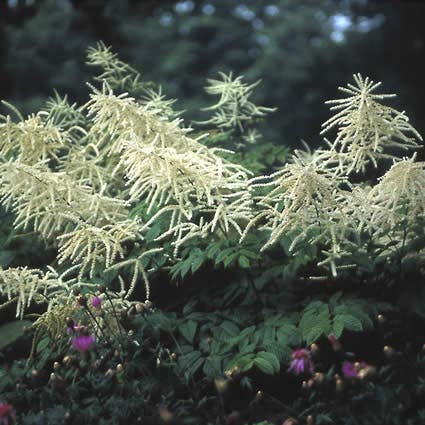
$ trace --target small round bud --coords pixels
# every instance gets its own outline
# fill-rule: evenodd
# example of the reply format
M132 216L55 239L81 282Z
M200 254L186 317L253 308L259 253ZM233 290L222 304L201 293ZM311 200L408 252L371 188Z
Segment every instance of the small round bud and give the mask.
M307 381L303 380L305 381L302 381L302 388L303 390L307 390L308 389L308 385Z
M66 323L67 327L72 328L74 327L74 320L72 318L68 317L66 319Z
M310 349L311 353L315 354L319 352L319 346L315 343L314 343L310 345Z
M120 352L117 350L115 350L114 353L114 357L120 357Z
M310 378L307 382L307 387L310 389L314 386L315 382L314 380Z
M338 378L336 381L335 386L336 391L337 393L341 393L344 389L344 384L342 380Z
M392 358L394 356L395 352L394 348L393 348L390 346L387 345L383 347L383 351L387 358Z
M264 398L264 394L263 391L259 390L258 390L255 397L257 399L255 400L260 400Z
M386 319L384 315L380 314L378 314L377 319L377 321L381 324L385 323L386 321Z
M60 367L60 363L56 361L53 363L53 368L55 371L59 369Z
M368 365L362 370L364 370L367 377L374 377L372 376L376 375L376 367L374 366Z
M144 305L142 303L138 303L135 305L135 309L137 313L139 313L143 312L144 308Z
M172 361L176 361L177 359L177 355L174 351L172 354L171 352L170 358Z
M134 335L134 331L133 330L129 330L128 332L128 336L131 337L135 336Z
M284 421L282 425L297 425L298 423L298 421L294 418L292 417L287 418L285 421Z
M218 378L214 380L214 382L215 386L218 393L223 393L227 391L228 387L228 380L222 378Z
M172 412L166 407L165 406L161 406L160 408L159 406L158 412L161 422L166 424L171 423L173 422L174 416Z
M226 370L224 373L227 378L231 378L232 376L232 371L230 370Z
M314 425L314 416L312 415L308 415L306 419L306 424L309 425Z
M313 380L314 378L314 380L317 384L321 384L324 380L325 378L325 374L320 372L316 372L314 375Z
M83 295L82 295L77 298L77 303L81 306L83 307L87 306L87 297L86 297Z
M358 375L357 375L360 380L365 380L367 378L368 374L367 370L368 369L365 368L361 369L358 373Z
M145 300L144 306L148 309L152 308L152 302L149 300Z
M123 364L119 363L116 367L116 371L119 373L123 372L124 368Z
M57 378L56 374L55 373L51 373L50 376L50 381L52 381L52 382L56 380Z
M103 285L99 284L98 286L97 284L97 290L101 293L106 293L106 289L105 285Z

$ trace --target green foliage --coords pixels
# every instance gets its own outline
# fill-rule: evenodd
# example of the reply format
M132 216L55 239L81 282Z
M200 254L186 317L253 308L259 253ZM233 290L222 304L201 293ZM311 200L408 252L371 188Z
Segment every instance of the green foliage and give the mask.
M389 306L382 303L378 305L374 305L363 299L345 297L339 292L332 296L328 304L322 301L312 301L305 307L301 315L299 326L301 334L307 345L311 344L323 336L333 335L337 338L341 337L344 331L359 332L370 330L373 328L373 319L377 316L379 312L387 310Z
M316 413L318 423L337 423L347 412L338 399L344 385L352 390L353 398L371 400L381 408L399 390L380 398L379 391L387 385L380 343L400 344L421 369L424 356L418 354L418 343L409 346L405 336L383 328L385 310L401 319L421 323L417 306L397 301L410 292L406 282L421 275L424 253L423 228L425 163L388 154L386 147L417 147L420 137L404 114L377 102L389 96L373 93L378 85L356 74L354 83L340 90L353 96L331 102L339 112L325 124L325 130L337 126L337 136L326 149L298 151L277 172L274 168L287 159L287 150L263 144L252 129L269 109L256 106L250 98L255 85L222 73L222 80L210 81L209 91L221 97L207 125L215 125L211 135L189 129L159 89L155 90L102 43L89 50L89 64L101 68L87 103L81 108L57 96L35 115L0 118L0 201L10 214L2 222L0 292L5 309L16 300L18 316L36 317L30 360L35 373L17 361L5 362L0 389L20 410L24 423L48 422L68 416L77 422L119 423L136 416L156 424L173 414L184 423L229 424L228 412L237 405L249 422L263 420L268 407L256 402L276 403L266 418L278 422L276 405L304 421L308 411ZM24 266L13 244L17 231L28 228L39 234L54 253L34 268ZM395 162L376 184L353 181L351 174L390 157ZM76 334L97 336L95 346L79 357L70 351ZM370 359L355 346L343 351L343 344L368 335L377 336ZM387 344L384 353L403 364L388 365L400 375L408 362ZM297 387L287 398L293 406L288 409L281 399L291 381ZM416 386L410 409L423 390L415 375L408 381ZM264 398L263 389L275 380L283 385ZM347 377L342 360L355 360L353 376ZM230 389L241 393L237 402L225 394ZM272 174L253 177L249 168ZM234 145L237 155L218 146ZM101 308L89 303L100 296ZM23 384L22 391L16 392L16 383ZM326 340L332 334L339 344ZM5 347L13 352L16 343Z
M18 321L11 322L4 324L0 325L0 349L2 349L8 345L13 343L24 334L25 328L29 328L33 322L28 321L20 320Z

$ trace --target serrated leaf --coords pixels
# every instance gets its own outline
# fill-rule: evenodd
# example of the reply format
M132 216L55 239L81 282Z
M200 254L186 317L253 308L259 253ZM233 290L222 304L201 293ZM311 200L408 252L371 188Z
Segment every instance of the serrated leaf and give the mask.
M262 351L256 354L255 363L261 370L265 371L264 367L265 368L268 369L269 365L271 366L271 373L266 372L264 373L271 374L279 372L280 368L280 363L278 357L274 354L269 352L263 351ZM267 367L266 365L267 362Z
M196 333L197 328L197 324L195 321L189 320L179 327L179 330L182 335L188 342L192 344Z
M250 262L248 258L245 256L243 255L238 258L238 263L241 268L249 268L250 266Z
M335 321L338 317L338 320L343 322L343 324L344 328L350 330L350 331L359 332L363 330L363 327L361 321L355 317L351 315L347 314L343 314L335 317Z

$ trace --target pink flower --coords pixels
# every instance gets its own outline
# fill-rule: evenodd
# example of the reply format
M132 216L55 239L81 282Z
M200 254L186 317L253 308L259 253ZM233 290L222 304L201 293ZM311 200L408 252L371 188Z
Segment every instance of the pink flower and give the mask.
M9 404L5 403L0 403L0 424L5 425L9 425L9 420L10 420L14 421L16 417L14 412L13 410L13 406Z
M345 361L342 366L342 371L345 377L350 378L358 378L359 376L359 372L366 369L371 366L364 362L359 363L359 362L354 363L352 362Z
M304 373L312 373L314 369L314 365L311 358L311 354L309 350L305 349L298 349L292 352L292 360L288 369L288 371L295 373L296 375Z
M356 378L358 374L358 372L356 368L354 363L352 362L345 361L342 366L342 371L344 375L345 376L351 378Z
M99 309L101 308L102 300L99 296L94 296L96 297L93 297L92 301L92 305L95 309Z
M72 344L74 348L78 351L83 352L85 352L91 349L95 343L95 337L91 335L77 335L79 336L75 336L72 340Z

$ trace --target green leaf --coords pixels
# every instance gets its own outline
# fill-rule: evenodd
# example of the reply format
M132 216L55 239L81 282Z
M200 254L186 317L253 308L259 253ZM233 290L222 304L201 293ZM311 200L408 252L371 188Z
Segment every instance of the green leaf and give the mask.
M12 343L22 336L24 332L24 328L27 326L31 326L33 322L22 320L17 320L12 322L7 323L0 326L0 349L1 349Z
M249 268L250 266L250 262L248 258L245 256L243 255L238 258L238 263L241 268Z
M280 364L279 360L275 354L266 351L262 351L257 353L254 362L257 367L265 373L270 375L279 372L280 368Z
M36 352L39 353L43 352L49 345L50 343L50 338L48 337L43 337L38 343L36 347Z
M355 317L351 315L347 314L343 314L341 315L337 315L334 320L334 321L338 319L338 321L342 322L344 328L350 330L350 331L359 332L363 330L363 327L361 321Z
M5 267L9 266L9 265L14 259L16 255L16 252L11 250L4 250L0 251L0 266Z
M190 320L185 323L179 327L179 330L182 335L188 342L192 344L196 333L197 327L197 323L194 321Z

